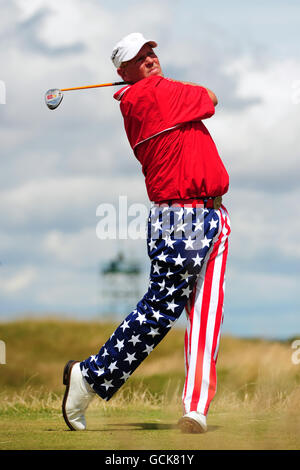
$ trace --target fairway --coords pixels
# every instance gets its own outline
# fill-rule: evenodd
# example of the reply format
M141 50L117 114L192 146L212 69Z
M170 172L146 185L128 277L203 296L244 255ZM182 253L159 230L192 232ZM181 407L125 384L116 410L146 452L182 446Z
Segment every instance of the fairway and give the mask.
M235 450L239 449L248 450L280 450L299 449L299 428L300 424L299 415L293 414L259 414L235 411L229 411L225 413L213 413L210 419L207 433L200 435L183 435L176 427L176 418L171 415L160 410L154 411L144 409L133 416L133 412L129 414L124 410L109 416L104 416L100 410L90 410L87 415L88 423L88 430L80 432L72 432L67 429L59 413L51 415L44 413L17 413L12 416L1 416L0 448L10 450L146 450Z
M1 365L0 422L0 450L204 450L291 450L300 448L300 416L299 367L292 363L290 343L285 343L224 337L221 342L218 369L219 381L217 395L211 406L208 418L208 432L200 435L187 435L180 432L176 424L181 415L181 394L184 377L182 350L183 332L174 328L118 393L108 403L96 397L87 412L87 430L79 432L68 431L61 414L61 402L64 390L62 383L62 369L67 359L85 358L86 351L94 351L98 343L113 331L113 324L65 322L53 319L42 321L27 321L0 324L0 334L7 346L7 364ZM87 345L77 340L83 331L89 339Z

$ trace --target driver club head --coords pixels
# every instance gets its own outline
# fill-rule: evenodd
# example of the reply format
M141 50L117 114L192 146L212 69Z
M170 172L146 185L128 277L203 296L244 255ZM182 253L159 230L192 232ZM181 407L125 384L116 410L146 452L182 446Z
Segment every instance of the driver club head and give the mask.
M57 108L61 102L63 98L63 94L61 90L59 89L51 89L47 91L45 95L45 101L48 108L52 110Z

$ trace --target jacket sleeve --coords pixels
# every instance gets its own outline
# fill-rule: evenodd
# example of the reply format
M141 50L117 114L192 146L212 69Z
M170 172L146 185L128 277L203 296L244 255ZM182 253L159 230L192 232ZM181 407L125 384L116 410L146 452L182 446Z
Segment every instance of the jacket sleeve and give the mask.
M196 86L173 81L168 79L164 79L157 83L156 90L156 94L157 104L160 110L161 115L164 122L171 126L193 121L199 121L211 117L215 111L214 105L205 88L201 86Z

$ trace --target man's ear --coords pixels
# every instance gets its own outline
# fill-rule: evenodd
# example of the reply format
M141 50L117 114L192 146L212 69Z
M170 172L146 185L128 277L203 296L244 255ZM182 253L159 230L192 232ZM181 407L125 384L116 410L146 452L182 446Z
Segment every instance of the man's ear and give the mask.
M125 75L127 74L123 73L126 71L120 67L118 69L117 67L117 72L119 76L124 80L122 81L126 81L125 79Z

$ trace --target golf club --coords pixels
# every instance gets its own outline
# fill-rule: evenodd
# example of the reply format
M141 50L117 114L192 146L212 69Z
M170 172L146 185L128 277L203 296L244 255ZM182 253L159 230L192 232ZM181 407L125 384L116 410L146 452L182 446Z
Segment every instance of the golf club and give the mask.
M52 110L57 108L61 102L63 98L63 92L68 91L75 90L79 90L93 88L103 87L110 86L124 85L127 83L125 82L110 82L112 83L107 83L92 85L60 89L49 89L45 94L45 101L48 108Z

